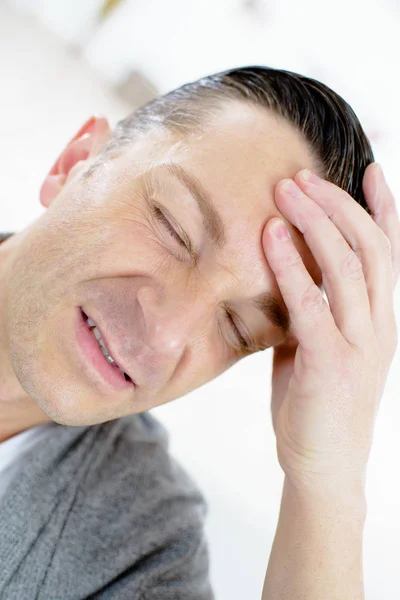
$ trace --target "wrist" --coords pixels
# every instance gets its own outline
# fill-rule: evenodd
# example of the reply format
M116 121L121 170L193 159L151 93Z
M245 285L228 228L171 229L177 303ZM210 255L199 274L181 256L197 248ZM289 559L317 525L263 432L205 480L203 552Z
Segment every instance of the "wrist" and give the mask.
M335 600L341 598L364 599L362 559L363 539L365 520L365 496L362 486L353 486L353 491L347 494L342 490L334 490L331 485L325 487L322 482L318 485L294 486L287 476L285 478L278 523L266 574L263 591L263 600L300 598Z
M349 517L364 521L367 513L367 504L365 490L365 478L361 477L350 480L333 480L329 478L320 478L307 482L292 479L285 474L283 490L283 497L288 498L299 506L316 506L323 505L327 510L330 506L335 511L339 510L343 514L347 513Z

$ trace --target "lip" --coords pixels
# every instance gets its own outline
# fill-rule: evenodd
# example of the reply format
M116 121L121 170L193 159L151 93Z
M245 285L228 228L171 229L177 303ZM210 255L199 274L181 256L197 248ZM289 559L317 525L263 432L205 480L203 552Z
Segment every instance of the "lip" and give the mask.
M103 380L111 387L116 390L129 389L133 389L136 387L134 381L127 381L118 368L109 363L101 351L98 343L94 335L90 330L82 310L80 307L77 307L77 316L76 339L78 345L83 355L85 362L90 364L101 375ZM103 338L108 349L107 341Z

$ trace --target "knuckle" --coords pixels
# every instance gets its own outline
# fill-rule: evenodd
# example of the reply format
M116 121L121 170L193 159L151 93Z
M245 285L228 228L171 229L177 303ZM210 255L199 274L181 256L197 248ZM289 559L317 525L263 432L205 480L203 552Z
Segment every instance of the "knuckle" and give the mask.
M354 251L350 250L340 265L340 271L343 276L347 279L352 280L360 280L363 276L363 272L362 263L358 256Z
M321 293L320 289L316 286L314 282L311 282L303 294L301 300L301 307L307 311L313 313L320 313L324 311L327 305Z
M291 252L285 256L280 257L279 262L279 266L276 270L276 275L285 274L289 270L296 268L298 268L298 266L303 264L301 257L297 252Z

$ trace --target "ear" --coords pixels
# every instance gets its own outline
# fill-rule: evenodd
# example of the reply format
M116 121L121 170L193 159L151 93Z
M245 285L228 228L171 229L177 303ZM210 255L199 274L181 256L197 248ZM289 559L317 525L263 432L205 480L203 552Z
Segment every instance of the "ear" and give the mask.
M68 178L71 177L74 168L80 161L83 167L82 161L92 158L99 150L111 137L111 131L107 119L101 116L91 116L67 145L45 178L41 187L40 194L40 201L43 206L48 207L63 187Z

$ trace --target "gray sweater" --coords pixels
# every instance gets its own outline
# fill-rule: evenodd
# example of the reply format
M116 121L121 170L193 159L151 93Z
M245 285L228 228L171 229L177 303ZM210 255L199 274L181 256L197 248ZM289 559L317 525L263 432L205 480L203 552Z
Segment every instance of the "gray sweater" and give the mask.
M91 426L64 426L56 423L51 433L37 443L25 460L22 469L11 482L0 502L0 599L5 600L79 600L83 599L132 600L215 600L208 577L209 559L203 527L208 508L204 498L194 482L168 451L168 435L162 424L147 412Z

